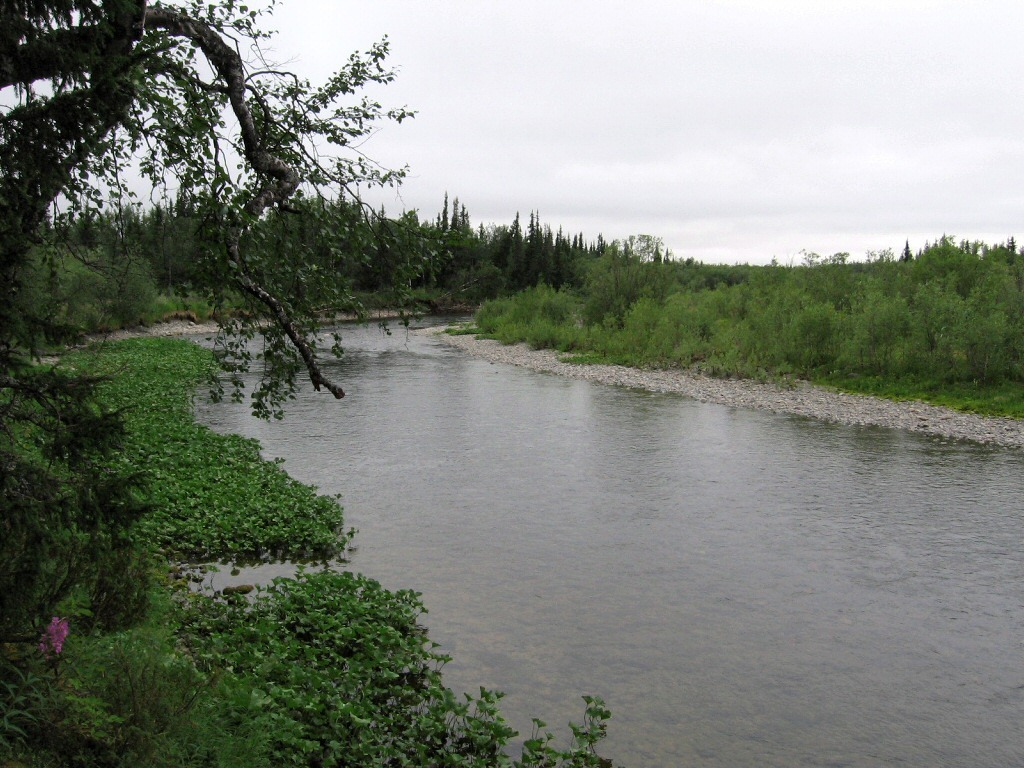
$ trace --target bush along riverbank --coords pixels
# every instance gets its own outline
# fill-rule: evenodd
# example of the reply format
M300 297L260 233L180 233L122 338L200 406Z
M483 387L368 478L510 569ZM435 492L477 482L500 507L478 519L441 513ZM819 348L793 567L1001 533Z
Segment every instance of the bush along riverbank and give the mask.
M131 479L145 511L131 529L130 567L109 563L124 572L105 602L122 603L119 622L97 622L91 617L96 595L73 591L36 641L6 644L0 656L0 765L9 766L473 766L610 766L595 753L610 715L599 698L586 697L583 723L573 726L570 746L557 749L552 734L539 722L517 758L508 754L513 732L499 713L500 694L481 689L477 696L457 695L443 685L442 670L448 658L430 640L418 619L425 609L414 591L391 592L362 575L318 567L255 589L250 595L199 593L168 577L170 559L337 558L347 543L339 502L291 479L279 464L261 459L256 441L217 434L193 422L191 395L213 368L211 353L185 341L162 338L120 341L65 355L60 367L109 377L100 385L105 406L121 412L127 429L121 452L107 461L110 474Z
M738 288L677 295L663 304L639 298L624 315L621 324L608 316L601 323L586 323L586 299L541 285L510 298L485 303L476 314L476 326L456 329L442 340L488 358L566 375L658 391L678 392L703 401L764 409L853 425L873 425L1009 447L1024 447L1024 353L1006 351L1007 339L986 340L993 355L1001 348L1017 367L987 381L971 380L966 372L950 370L946 380L939 381L926 375L853 366L854 354L847 356L852 366L841 371L827 368L799 368L771 355L788 320L772 331L756 332L751 327L754 312L776 307L775 294L765 290L756 303L747 296L741 313L716 315L711 311L747 295ZM695 326L674 312L682 301L704 302L709 315ZM908 360L928 349L924 341L915 347L916 336L909 334L899 359ZM790 279L806 278L819 266ZM694 352L697 337L701 339L701 352ZM500 341L500 348L483 340Z
M539 284L510 298L485 302L476 315L480 330L492 338L571 353L580 361L693 371L720 377L810 381L847 391L902 400L917 400L983 415L1024 419L1024 260L1012 241L1003 247L963 241L958 245L944 236L914 256L908 247L899 261L889 252L870 254L867 262L850 262L846 253L824 258L808 253L802 266L740 267L723 274L699 263L658 260L613 244L590 268L585 284L578 290L555 290Z

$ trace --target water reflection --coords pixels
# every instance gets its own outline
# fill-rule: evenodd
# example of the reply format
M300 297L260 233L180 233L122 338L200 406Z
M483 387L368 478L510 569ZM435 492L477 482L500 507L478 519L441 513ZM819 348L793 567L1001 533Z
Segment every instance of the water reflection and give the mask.
M1024 764L1024 740L1019 727L1024 708L1024 568L1019 519L1024 493L1021 454L871 428L850 428L564 379L478 361L424 338L367 330L346 333L349 352L335 371L349 393L343 402L304 392L282 423L260 424L232 405L200 406L200 418L218 428L254 436L298 478L344 496L346 523L360 529L351 565L391 586L422 590L433 634L455 657L446 678L454 689L498 688L508 693L505 710L516 727L527 732L532 714L556 725L581 715L580 693L601 693L614 711L608 752L625 764L650 766L951 765L994 766Z

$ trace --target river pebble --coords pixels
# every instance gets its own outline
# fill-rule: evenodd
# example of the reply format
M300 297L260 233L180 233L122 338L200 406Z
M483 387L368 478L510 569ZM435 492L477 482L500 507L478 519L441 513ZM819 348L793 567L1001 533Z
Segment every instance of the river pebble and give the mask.
M434 335L439 340L483 359L595 382L659 392L678 393L699 401L797 415L840 424L874 426L928 434L944 438L1024 449L1024 420L974 415L916 401L894 401L868 396L842 393L801 381L785 385L746 379L722 379L680 370L641 369L615 365L582 365L563 362L560 353L549 350L535 350L524 344L509 345L468 335L450 335L435 327L421 331Z

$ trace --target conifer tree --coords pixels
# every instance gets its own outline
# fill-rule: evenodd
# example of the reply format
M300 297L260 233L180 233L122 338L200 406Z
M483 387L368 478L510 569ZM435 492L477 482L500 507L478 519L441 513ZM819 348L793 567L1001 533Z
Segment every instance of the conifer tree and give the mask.
M439 226L442 233L449 231L449 200L447 191L446 190L444 197L442 212L440 217Z

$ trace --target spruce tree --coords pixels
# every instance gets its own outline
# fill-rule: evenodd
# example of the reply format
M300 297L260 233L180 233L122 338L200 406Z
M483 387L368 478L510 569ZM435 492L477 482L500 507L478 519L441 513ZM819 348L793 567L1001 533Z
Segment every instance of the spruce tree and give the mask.
M909 244L909 240L906 240L905 246L901 255L901 262L908 262L912 260L912 255L911 250Z

